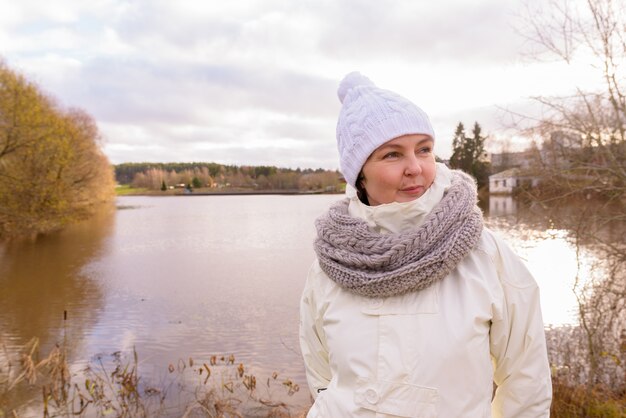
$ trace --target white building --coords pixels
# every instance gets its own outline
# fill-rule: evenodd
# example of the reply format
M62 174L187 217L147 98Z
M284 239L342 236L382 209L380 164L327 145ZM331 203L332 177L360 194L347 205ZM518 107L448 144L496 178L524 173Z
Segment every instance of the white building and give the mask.
M512 168L489 176L489 193L500 194L512 194L515 188L523 186L527 186L536 187L539 181L537 177L533 176L529 173L517 168Z

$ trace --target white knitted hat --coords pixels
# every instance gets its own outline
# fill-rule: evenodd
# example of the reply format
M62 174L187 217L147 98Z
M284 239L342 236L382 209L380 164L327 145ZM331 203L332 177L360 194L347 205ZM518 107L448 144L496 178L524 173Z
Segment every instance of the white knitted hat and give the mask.
M405 98L393 92L378 88L371 80L357 72L352 72L345 76L338 87L338 95L342 105L338 119L336 133L339 152L341 170L347 182L355 188L358 175L370 154L381 145L390 140L408 134L425 134L434 139L434 133L427 114L413 103Z

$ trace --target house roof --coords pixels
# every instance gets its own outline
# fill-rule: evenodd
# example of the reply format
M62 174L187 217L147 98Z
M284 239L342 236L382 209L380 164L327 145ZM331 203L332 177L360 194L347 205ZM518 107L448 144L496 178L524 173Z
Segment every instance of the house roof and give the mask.
M499 179L510 178L514 177L519 178L523 177L526 178L537 177L537 172L532 170L526 170L518 168L511 168L494 174L488 177L491 179Z
M493 179L507 178L516 177L520 175L521 170L517 168L512 168L494 174L489 176L490 179L495 178Z

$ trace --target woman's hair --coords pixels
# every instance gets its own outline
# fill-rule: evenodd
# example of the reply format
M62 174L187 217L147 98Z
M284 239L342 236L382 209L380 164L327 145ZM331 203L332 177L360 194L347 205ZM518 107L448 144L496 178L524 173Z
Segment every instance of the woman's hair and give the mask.
M357 196L361 202L369 206L369 202L367 196L366 190L362 183L364 179L364 175L362 170L361 170L358 175L356 180L356 184L355 184L357 192Z

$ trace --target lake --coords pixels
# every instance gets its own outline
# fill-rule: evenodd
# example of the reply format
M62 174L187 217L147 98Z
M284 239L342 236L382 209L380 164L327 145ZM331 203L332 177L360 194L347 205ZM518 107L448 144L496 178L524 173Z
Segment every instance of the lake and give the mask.
M105 211L94 218L31 243L16 243L0 247L0 342L9 353L35 336L40 338L43 353L63 338L70 343L70 362L74 371L100 355L137 350L142 378L157 381L168 374L168 365L189 357L206 362L211 354L232 354L258 376L267 377L274 372L299 384L301 390L288 400L292 404L305 405L309 399L297 338L299 298L308 269L313 261L314 220L341 195L260 195L256 196L188 196L166 197L126 196L117 198L115 210ZM541 289L545 325L575 324L576 300L572 291L577 265L575 249L568 241L568 232L535 222L527 216L524 208L509 197L492 197L484 208L487 224L504 238L526 261Z

